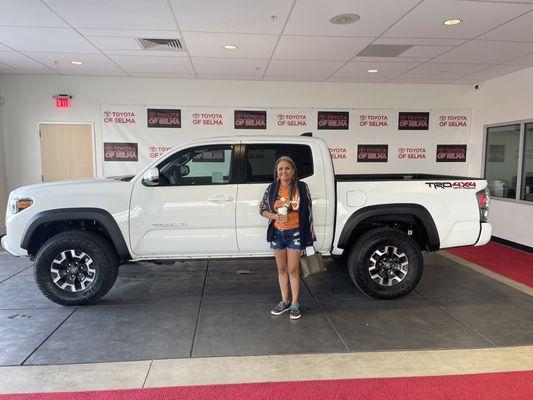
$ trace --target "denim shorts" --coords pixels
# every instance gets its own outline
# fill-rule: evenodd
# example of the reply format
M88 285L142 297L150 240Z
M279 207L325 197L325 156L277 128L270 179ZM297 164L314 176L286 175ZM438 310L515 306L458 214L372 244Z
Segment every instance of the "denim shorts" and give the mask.
M281 230L274 228L273 240L270 243L271 249L283 249L298 250L302 250L303 248L300 241L300 233L298 228L293 229Z

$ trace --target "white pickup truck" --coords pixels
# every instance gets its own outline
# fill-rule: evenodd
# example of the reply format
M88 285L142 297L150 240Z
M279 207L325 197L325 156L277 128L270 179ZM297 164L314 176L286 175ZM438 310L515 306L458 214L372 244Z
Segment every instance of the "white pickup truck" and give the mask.
M266 240L267 220L259 215L258 204L267 186L273 179L273 164L280 155L289 155L295 160L299 176L310 188L316 237L315 248L324 255L347 255L347 267L353 283L364 293L377 298L396 298L413 290L421 276L423 268L422 250L431 251L457 246L486 244L491 236L491 226L487 221L489 194L483 179L413 174L365 175L335 175L328 147L323 140L310 137L278 136L237 136L198 141L180 146L157 160L136 176L130 177L50 183L21 187L10 194L6 217L7 235L2 238L2 246L15 256L28 256L35 260L34 273L39 289L51 300L62 305L81 305L95 302L107 293L114 284L120 264L126 261L241 258L273 256Z

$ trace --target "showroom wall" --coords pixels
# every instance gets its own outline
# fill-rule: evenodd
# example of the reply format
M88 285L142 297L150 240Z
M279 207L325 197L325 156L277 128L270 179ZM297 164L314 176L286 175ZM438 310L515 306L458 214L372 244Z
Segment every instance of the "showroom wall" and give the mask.
M480 83L478 90L473 90L471 144L476 143L481 146L484 138L483 126L489 124L512 122L533 119L533 67ZM498 237L528 246L533 248L533 203L493 198L490 210L490 220L493 225L493 234ZM472 152L470 166L477 166L477 169L470 172L475 175L483 175L483 167L482 152Z
M7 197L8 196L6 180L5 155L4 148L3 121L3 99L2 88L0 84L0 236L5 234L5 213Z
M411 85L336 83L223 81L207 81L164 79L35 76L16 76L0 75L0 83L6 103L2 106L6 172L6 188L8 192L20 186L40 182L41 176L38 122L85 122L94 124L96 145L97 175L102 176L103 145L101 125L101 104L136 105L140 104L171 105L194 107L211 106L273 108L317 108L342 109L351 108L398 109L420 111L435 109L460 109L470 111L473 93L472 87L457 85ZM478 163L480 158L481 147L472 140L468 150L466 174L477 175L480 170ZM52 96L60 93L67 93L73 96L71 109L56 109Z

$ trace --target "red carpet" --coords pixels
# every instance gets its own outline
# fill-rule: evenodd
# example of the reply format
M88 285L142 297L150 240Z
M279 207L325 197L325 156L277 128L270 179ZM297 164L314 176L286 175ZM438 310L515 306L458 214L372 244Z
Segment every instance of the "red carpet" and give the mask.
M445 250L452 254L481 266L506 277L526 285L533 287L533 254L526 253L494 242L490 242L486 245L478 247L461 247Z
M480 400L529 400L533 398L533 371L427 377L360 379L270 383L194 386L148 389L62 393L5 395L0 395L0 400L130 400L243 400L316 400L341 399L388 400L397 399L420 400L444 400L457 399Z

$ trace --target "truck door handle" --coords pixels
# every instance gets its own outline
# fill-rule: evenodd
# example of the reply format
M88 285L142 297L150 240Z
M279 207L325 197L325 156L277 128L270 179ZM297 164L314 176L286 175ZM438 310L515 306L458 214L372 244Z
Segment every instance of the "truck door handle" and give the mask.
M230 202L234 200L233 198L225 195L217 195L210 197L208 200L212 202L218 203L220 204Z

